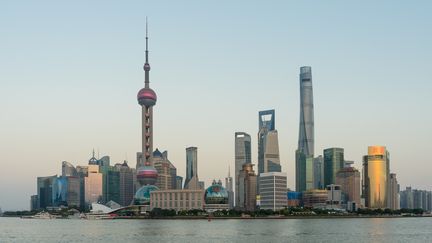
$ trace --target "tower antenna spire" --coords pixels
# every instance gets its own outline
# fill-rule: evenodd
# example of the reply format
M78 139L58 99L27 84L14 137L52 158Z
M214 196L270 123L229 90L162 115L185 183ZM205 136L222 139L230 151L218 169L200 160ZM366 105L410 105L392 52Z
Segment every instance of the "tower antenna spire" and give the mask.
M146 16L146 42L145 59L144 69L145 73L145 87L148 88L149 88L149 77L150 65L148 59L148 20Z

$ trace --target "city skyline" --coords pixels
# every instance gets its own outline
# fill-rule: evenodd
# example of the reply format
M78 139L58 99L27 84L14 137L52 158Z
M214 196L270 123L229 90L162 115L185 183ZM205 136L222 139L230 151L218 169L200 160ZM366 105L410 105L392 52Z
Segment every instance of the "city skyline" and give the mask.
M273 6L264 6L264 19L241 12L255 24L254 28L245 27L247 22L229 10L224 20L212 13L202 24L197 22L202 16L196 13L186 17L183 12L165 20L167 13L150 15L153 60L152 80L158 80L152 85L161 97L155 117L155 148L164 148L170 152L170 159L178 169L178 175L185 176L184 148L195 145L200 151L198 175L209 185L214 178L224 179L229 164L234 169L234 150L232 135L239 130L251 134L252 163L257 164L256 112L275 108L282 171L288 173L288 187L295 189L295 150L297 146L299 102L298 69L306 64L314 69L315 135L315 156L321 155L324 148L337 147L344 148L346 157L355 161L354 167L361 169L361 160L369 145L385 145L392 154L391 171L396 174L402 189L410 185L416 188L431 189L427 171L431 169L427 158L418 156L429 147L431 115L426 112L431 101L428 94L432 87L428 79L427 65L432 62L431 49L427 42L432 36L423 18L431 18L419 8L409 19L397 20L397 15L413 9L407 4L397 4L398 11L385 15L395 23L378 16L386 6L382 3L376 6L377 10L369 12L371 18L382 25L369 25L359 22L360 16L355 15L348 19L357 29L351 32L341 20L350 13L343 13L322 22L328 33L318 30L318 17L308 22L301 15L293 13L297 20ZM28 208L29 196L35 193L34 181L37 176L60 174L59 166L63 160L76 165L86 164L94 147L117 163L127 159L131 168L135 163L135 154L140 151L140 117L134 97L141 84L144 55L145 15L148 5L134 4L141 10L123 7L119 9L120 18L111 19L100 12L98 16L107 22L89 21L95 17L84 11L82 21L70 22L71 15L61 11L51 13L46 17L35 18L32 24L17 18L23 14L38 17L36 5L28 9L9 3L0 17L6 28L6 38L0 41L7 49L0 62L5 68L0 95L0 107L5 112L1 119L1 147L0 164L5 168L0 175L0 193L11 195L8 199L0 198L1 209L15 209ZM425 170L409 173L412 163ZM107 13L114 12L115 6L103 6ZM272 96L262 97L266 87L272 92ZM297 42L290 27L300 32ZM305 33L293 24L311 28ZM179 18L184 25L173 25L174 18ZM203 31L207 34L200 42L196 37ZM288 12L292 4L279 3ZM149 5L148 13L161 6ZM346 31L343 40L338 40L341 31ZM272 19L268 17L270 9L276 13ZM307 42L311 37L321 37L320 40ZM297 8L306 9L306 4L297 4ZM17 190L10 193L11 182ZM216 26L215 33L206 30ZM333 14L342 7L334 6ZM61 10L57 4L49 8ZM54 16L59 18L58 24L53 22ZM55 32L64 23L65 28ZM252 5L247 8L258 12ZM316 7L329 8L316 3ZM79 3L68 7L78 8ZM357 46L358 52L349 48ZM246 86L247 94L241 95ZM234 4L234 10L242 6ZM192 8L204 8L204 4ZM267 86L262 88L263 78ZM89 20L88 27L82 25ZM264 47L268 50L256 52ZM89 7L96 9L96 4ZM400 42L392 41L401 38Z

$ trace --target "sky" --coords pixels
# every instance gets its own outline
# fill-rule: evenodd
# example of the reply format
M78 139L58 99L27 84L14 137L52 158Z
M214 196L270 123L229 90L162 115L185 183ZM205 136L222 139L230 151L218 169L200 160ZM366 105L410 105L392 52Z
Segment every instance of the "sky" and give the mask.
M31 195L36 194L36 177L61 174L61 161L68 161L75 165L86 165L94 148L100 156L109 154L112 164L127 160L133 168L136 163L136 152L140 150L141 110L136 100L137 93L144 83L145 17L149 18L150 82L158 97L154 112L154 148L166 150L179 175L185 176L186 158L185 147L198 146L198 177L209 185L213 179L223 179L234 166L234 133L238 130L252 135L252 160L257 165L258 111L275 108L282 170L288 174L288 187L295 188L295 152L297 145L299 124L299 70L301 66L312 66L315 114L315 154L320 155L325 148L344 147L346 159L355 161L354 166L361 169L361 160L369 145L385 145L391 154L390 171L396 173L402 189L406 186L431 190L431 182L432 120L432 85L430 71L432 64L432 1L144 1L7 1L0 2L0 207L4 210L29 209Z

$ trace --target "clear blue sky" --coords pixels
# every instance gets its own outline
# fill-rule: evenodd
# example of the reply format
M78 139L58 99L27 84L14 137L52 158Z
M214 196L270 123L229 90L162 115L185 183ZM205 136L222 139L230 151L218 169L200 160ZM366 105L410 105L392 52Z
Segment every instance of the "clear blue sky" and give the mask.
M113 163L128 159L131 166L135 166L135 154L140 148L140 110L135 97L143 82L145 16L149 17L151 84L159 99L155 109L155 146L168 152L180 175L185 175L185 146L198 146L198 176L208 184L213 179L222 179L228 174L228 166L234 167L234 131L248 132L253 138L253 162L257 163L257 138L258 110L275 109L282 165L282 170L288 173L289 187L294 188L294 153L297 146L299 113L299 67L306 65L312 66L314 87L316 146L317 156L325 148L337 146L345 148L345 158L355 161L356 168L361 168L361 157L367 152L367 145L386 145L391 154L391 171L396 173L402 188L408 185L431 190L431 129L432 7L431 1L309 1L21 1L1 1L0 6L0 115L0 206L4 209L28 209L30 195L36 193L36 177L61 174L61 161L66 160L76 165L86 164L93 148L100 150L101 155L110 155Z

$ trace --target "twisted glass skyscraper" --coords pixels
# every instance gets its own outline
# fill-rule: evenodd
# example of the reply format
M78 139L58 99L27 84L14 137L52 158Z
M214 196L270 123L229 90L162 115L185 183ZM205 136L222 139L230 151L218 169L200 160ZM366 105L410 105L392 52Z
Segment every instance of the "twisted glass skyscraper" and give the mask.
M298 148L296 152L296 191L304 191L313 187L313 181L307 178L313 178L313 166L314 144L314 122L312 78L311 67L305 66L300 68L300 116L299 133Z

